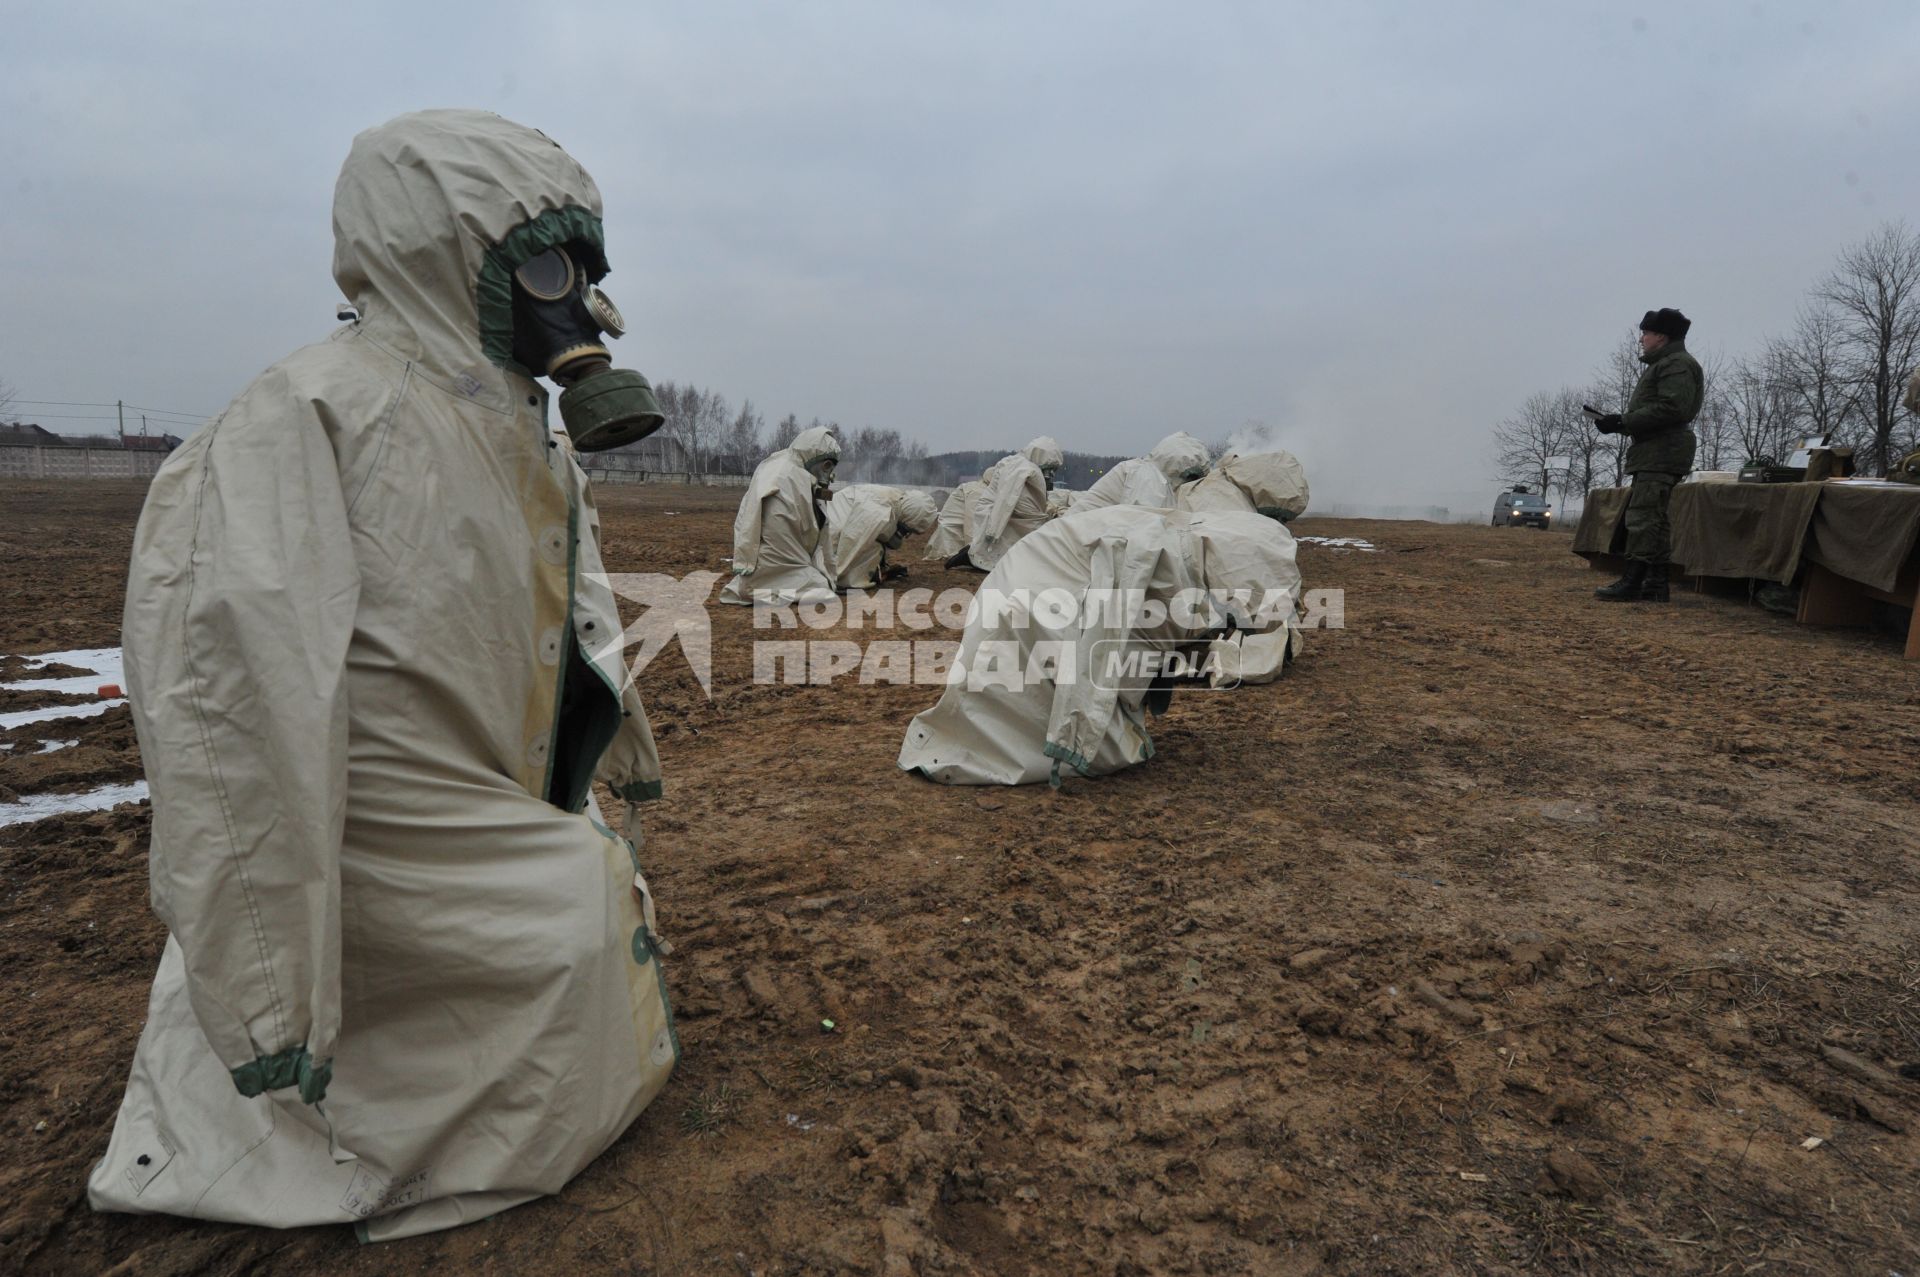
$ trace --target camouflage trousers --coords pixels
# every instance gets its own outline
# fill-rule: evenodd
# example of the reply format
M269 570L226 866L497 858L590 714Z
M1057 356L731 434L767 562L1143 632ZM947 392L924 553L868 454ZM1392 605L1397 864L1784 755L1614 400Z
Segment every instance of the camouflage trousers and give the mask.
M1626 539L1625 554L1627 559L1655 564L1668 563L1671 551L1671 528L1669 508L1672 493L1681 476L1654 472L1641 472L1633 476L1625 518Z

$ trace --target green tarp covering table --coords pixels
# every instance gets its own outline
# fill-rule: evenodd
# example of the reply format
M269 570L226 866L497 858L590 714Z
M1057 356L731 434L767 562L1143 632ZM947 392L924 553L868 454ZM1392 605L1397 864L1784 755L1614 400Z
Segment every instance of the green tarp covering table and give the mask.
M1672 558L1691 575L1768 580L1790 585L1796 575L1814 511L1820 501L1823 484L1687 483L1675 488L1670 509L1672 528Z
M1834 480L1821 483L1750 484L1686 482L1675 488L1670 509L1673 532L1672 558L1677 572L1688 576L1764 580L1801 586L1799 620L1815 624L1865 624L1876 599L1912 609L1920 616L1920 486L1877 480ZM1608 488L1589 492L1572 548L1599 567L1616 568L1624 546L1624 520L1628 488ZM1910 626L1907 656L1920 660L1920 623Z
M1876 590L1895 591L1903 568L1911 564L1920 534L1920 486L1887 482L1876 483L1856 481L1819 484L1823 490L1805 553L1807 558L1847 578L1863 582Z
M1576 526L1573 547L1575 553L1586 555L1620 555L1624 548L1624 518L1629 492L1628 487L1594 489L1587 494L1580 521Z

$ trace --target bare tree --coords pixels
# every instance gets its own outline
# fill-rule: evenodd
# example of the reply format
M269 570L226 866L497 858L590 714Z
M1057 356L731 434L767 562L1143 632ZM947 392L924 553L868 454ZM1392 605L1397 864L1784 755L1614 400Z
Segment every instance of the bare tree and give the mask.
M923 482L942 468L929 465L926 445L908 440L897 429L865 427L848 434L837 423L814 418L804 427L793 413L785 414L768 433L765 421L749 399L735 413L722 393L693 385L662 381L654 389L664 420L659 434L680 444L687 468L694 473L745 473L772 452L787 448L805 428L826 428L842 440L843 456L840 473L850 480L881 482Z
M1697 355L1703 370L1703 402L1692 426L1697 439L1696 468L1704 470L1722 470L1731 468L1740 459L1733 455L1738 449L1738 432L1734 425L1735 412L1727 392L1728 381L1733 375L1736 364L1717 352Z
M850 480L860 482L906 482L901 472L907 444L898 430L863 427L845 438L847 452L841 468Z
M695 468L696 472L709 473L714 471L715 454L724 448L726 439L730 431L733 417L725 397L716 391L708 391L701 396L696 411L696 436L702 449Z
M723 394L694 386L663 382L655 390L664 417L663 432L681 445L685 452L690 470L695 473L709 473L722 458L714 454L725 452L734 417Z
M1800 311L1792 337L1771 344L1769 356L1795 417L1795 428L1800 434L1829 436L1836 442L1860 442L1850 434L1864 424L1860 416L1860 386L1848 372L1847 339L1839 316L1832 307L1817 300Z
M743 402L739 412L727 427L723 441L717 449L716 464L720 472L743 473L751 470L763 456L761 448L762 421L750 401Z
M1571 459L1567 480L1569 497L1576 490L1583 495L1597 487L1617 484L1620 455L1615 437L1600 433L1595 422L1583 412L1577 412L1564 454ZM1596 383L1577 393L1575 408L1590 404L1597 407L1611 399L1611 389Z
M1836 267L1814 292L1817 298L1834 308L1840 339L1863 418L1864 460L1871 473L1886 474L1896 432L1905 411L1900 401L1909 374L1920 351L1920 239L1902 222L1892 222L1842 252Z
M4 379L0 379L0 419L9 419L17 422L17 418L11 417L10 410L17 394L15 388Z
M1574 442L1580 431L1571 418L1579 417L1580 394L1567 388L1556 392L1538 392L1528 397L1517 414L1496 426L1494 434L1495 458L1503 481L1532 485L1544 495L1553 479L1550 460L1575 452Z
M1628 331L1619 344L1611 349L1594 375L1593 406L1604 412L1625 412L1633 391L1645 369L1641 362L1638 329ZM1625 481L1625 456L1631 441L1626 435L1607 435L1599 453L1605 457L1611 472L1610 483L1618 485Z
M917 440L911 440L906 443L902 459L903 470L899 481L921 484L934 483L937 477L928 459L929 453L927 445Z
M802 429L794 414L789 413L775 425L768 447L768 453L785 449L791 445Z
M695 427L693 397L699 393L691 386L683 387L671 381L663 381L655 386L655 396L664 418L660 433L679 444L690 465L696 454L693 433Z
M1733 360L1717 389L1717 399L1723 406L1731 436L1748 460L1765 456L1781 461L1783 448L1794 431L1790 400L1769 362L1762 358Z

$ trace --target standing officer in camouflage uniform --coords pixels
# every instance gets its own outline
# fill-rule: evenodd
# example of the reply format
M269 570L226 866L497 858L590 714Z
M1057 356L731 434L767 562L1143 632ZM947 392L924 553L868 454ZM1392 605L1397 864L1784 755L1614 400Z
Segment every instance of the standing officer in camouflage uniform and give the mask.
M1647 365L1632 393L1625 413L1604 414L1596 423L1601 433L1625 433L1632 441L1624 461L1632 483L1625 519L1627 568L1623 578L1595 592L1604 601L1668 601L1671 530L1668 511L1673 488L1692 468L1697 439L1690 427L1704 400L1704 376L1701 366L1686 350L1684 340L1692 322L1676 309L1664 308L1646 313L1640 325L1641 362Z

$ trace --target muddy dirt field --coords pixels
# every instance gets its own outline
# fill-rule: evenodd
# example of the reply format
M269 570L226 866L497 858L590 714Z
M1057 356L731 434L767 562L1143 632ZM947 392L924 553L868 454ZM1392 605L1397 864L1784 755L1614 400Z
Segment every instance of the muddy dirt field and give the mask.
M1118 777L1014 790L944 789L894 769L904 726L935 688L753 686L748 612L716 607L713 700L671 651L642 674L667 773L668 797L647 811L648 872L659 898L685 1060L656 1104L563 1194L452 1232L366 1248L345 1227L282 1232L90 1213L82 1181L105 1146L164 935L146 908L146 805L1 827L0 1271L42 1273L979 1273L1914 1273L1920 1237L1920 1045L1920 672L1885 635L1812 631L1738 601L1685 594L1668 607L1602 605L1563 535L1482 527L1305 520L1298 532L1369 537L1379 552L1304 547L1307 586L1345 588L1347 629L1317 633L1282 682L1228 693L1182 693L1155 729L1158 757ZM138 486L0 485L5 565L0 654L115 646ZM610 568L675 573L723 566L737 493L618 487L601 492ZM137 750L124 706L61 734L69 750L0 753L0 791L28 794L138 778ZM913 585L971 587L979 578L914 564Z

